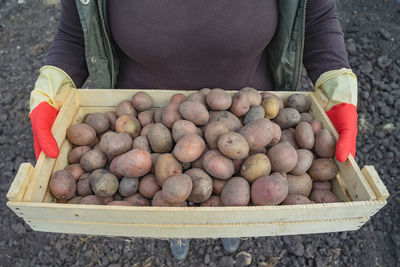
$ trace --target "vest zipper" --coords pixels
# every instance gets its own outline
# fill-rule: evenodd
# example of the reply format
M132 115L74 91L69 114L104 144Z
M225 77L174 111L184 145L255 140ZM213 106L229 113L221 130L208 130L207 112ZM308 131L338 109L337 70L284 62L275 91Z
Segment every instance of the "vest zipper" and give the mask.
M301 29L301 40L297 40L301 43L300 49L297 51L299 56L299 60L297 63L298 69L297 74L297 78L296 89L298 88L301 81L301 66L303 58L304 44L305 36L304 38L305 32L305 28L306 14L306 10L307 0L304 0L303 13Z

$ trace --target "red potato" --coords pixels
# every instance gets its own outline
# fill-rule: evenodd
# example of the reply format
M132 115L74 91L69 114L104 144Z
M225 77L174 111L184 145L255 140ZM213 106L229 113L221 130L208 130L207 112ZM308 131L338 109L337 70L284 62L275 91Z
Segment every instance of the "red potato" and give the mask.
M189 175L185 174L179 174L171 177L167 179L164 183L162 187L162 191L163 197L168 203L175 204L181 203L185 201L189 196L191 192L193 187L193 183L192 180Z
M246 179L245 179L241 177L234 177L230 179L229 179L222 190L221 195L221 201L224 207L225 206L247 206L250 200L250 186Z
M296 142L295 137L295 130L293 128L289 128L282 131L281 137L280 141L286 141L295 149L299 149L299 147Z
M117 172L124 176L132 178L135 177L140 177L146 174L150 171L151 167L151 157L149 152L144 150L134 149L123 154L119 156L117 163Z
M64 200L68 200L74 197L75 195L76 189L76 185L75 180L73 176L69 171L63 170L59 170L54 173L51 178L49 184L50 190L54 197L58 199Z
M147 138L146 136L139 136L135 138L132 144L132 149L138 149L148 151L150 153L151 153L151 149Z
M252 122L246 125L240 129L238 133L245 137L249 146L249 149L252 150L258 149L264 147L270 143L273 137L273 127L272 122L268 119L264 118Z
M332 159L323 158L319 158L314 160L311 166L308 170L309 175L315 180L324 181L330 180L334 178L335 178L338 173L338 169L335 163Z
M216 149L218 146L218 140L221 135L229 132L229 130L224 123L215 121L208 124L207 125L205 129L204 137L207 143L208 147L212 149Z
M204 168L207 172L209 174L214 177L225 180L231 178L234 173L234 165L232 160L222 155L219 151L215 150L209 150L205 155L203 160L203 164Z
M301 119L300 121L303 122L311 123L312 120L313 122L313 118L311 114L306 112L302 112L304 113L300 113Z
M326 190L314 190L311 192L310 199L310 200L315 202L318 203L329 203L338 202L338 200L335 195L331 192Z
M221 193L227 181L228 180L222 180L215 178L211 179L213 180L213 193L217 195L221 195Z
M200 126L204 125L208 122L209 118L209 114L206 108L203 104L197 102L191 101L184 101L179 107L179 111L182 116L186 120L193 122L196 125Z
M193 168L185 172L185 174L189 175L192 180L193 186L190 194L188 198L189 201L195 203L200 203L206 201L211 196L213 189L213 182L211 178L206 172L201 169Z
M280 142L282 134L282 131L280 127L276 123L272 123L272 125L273 137L271 141L266 147L269 147L274 145Z
M155 164L155 175L157 182L160 186L163 186L164 182L170 177L182 173L182 168L181 164L177 161L173 155L169 153L164 153L166 154L161 154L158 158Z
M140 112L138 115L138 119L142 127L146 127L145 126L150 124L154 124L154 117L155 111L151 110L145 110L147 111Z
M251 150L249 152L249 156L256 154L262 153L260 154L266 154L267 151L265 147L260 147L262 148Z
M296 150L297 156L297 162L294 168L292 169L290 173L294 175L301 175L305 173L310 167L313 161L314 157L313 153L311 151L304 149L298 149L300 150Z
M142 129L140 133L140 136L146 136L147 138L147 135L149 132L151 128L154 124L149 124L144 127Z
M331 191L331 185L330 181L313 181L312 184L312 190L324 190Z
M103 113L91 113L93 114L88 114L85 119L85 123L89 125L94 129L95 129L96 133L99 134L106 132L110 126L110 124L109 119L107 115Z
M79 204L92 205L103 205L103 203L100 197L96 195L90 195L88 196L82 197Z
M117 201L113 200L115 201L111 201L106 205L115 206L133 206L130 202L126 201Z
M206 99L207 104L212 110L223 111L229 109L232 103L232 97L227 93L223 90L219 88L214 88L207 94Z
M117 168L117 162L120 156L118 156L114 158L111 162L109 167L109 171L113 174L119 179L123 177L118 171Z
M192 162L197 159L201 156L206 147L206 145L203 139L197 135L195 134L190 134L182 137L176 144L172 153L179 161L187 163L188 162Z
M209 198L209 199L205 201L200 204L201 207L218 207L222 206L222 204L220 196L216 196L214 195Z
M302 148L311 150L314 146L315 140L312 128L310 124L306 122L301 122L296 126L295 135L296 143L298 144L300 148Z
M77 194L80 196L85 196L92 195L93 193L91 189L91 179L88 177L90 177L88 173L82 174L78 181L76 187Z
M295 149L287 142L281 142L277 144L268 149L267 155L270 160L271 164L271 170L275 172L282 172L286 173L291 171L292 170L293 170L297 163L297 153Z
M180 104L186 101L186 96L184 94L180 93L175 93L177 94L172 95L170 99L170 103L175 103Z
M209 88L204 88L199 91L199 92L205 95L206 95L212 90Z
M161 108L157 108L155 111L154 118L154 122L157 123L162 123L162 116L164 109L164 107L159 107Z
M116 112L112 111L110 111L105 113L107 116L109 120L110 125L110 129L113 131L115 131L115 123L117 119L117 117Z
M315 140L315 144L314 149L317 154L321 157L325 158L329 158L334 157L335 153L336 146L336 142L335 138L331 135L329 131L325 129L321 129L316 135Z
M78 146L74 148L68 153L68 161L70 164L79 163L82 156L91 149L89 146Z
M283 110L279 111L278 115L275 117L274 122L278 124L281 128L283 130L292 127L296 126L300 121L301 117L299 112L296 109L292 108L284 108Z
M155 176L152 174L148 174L142 178L141 179L139 185L139 193L145 197L149 198L153 198L156 192L157 192L161 189L156 180Z
M74 177L75 181L78 181L81 176L82 175L86 172L85 171L81 166L79 163L75 163L77 164L72 164L65 167L64 170L69 171Z
M175 122L172 127L172 136L175 142L177 142L184 136L190 134L198 134L198 129L194 123L190 121L186 120L179 120Z
M172 204L167 202L164 198L161 190L154 195L154 196L151 202L151 206L171 207L187 207L187 203L186 201L180 202L182 203Z
M240 92L245 93L249 101L251 106L261 105L262 99L261 95L256 89L249 87L245 87L241 89L240 88Z
M122 115L127 115L135 117L137 116L137 112L134 108L130 100L124 100L117 105L115 113L116 113L117 117L124 116Z
M161 154L159 153L151 153L151 157L152 165L150 172L151 174L155 174L155 166L158 159Z
M237 92L232 98L232 104L230 110L235 116L239 117L243 116L249 111L250 107L250 103L248 99L246 94L242 92Z
M290 194L288 194L284 201L280 204L285 205L295 205L310 204L312 203L309 198L306 197L302 195Z
M254 205L278 205L287 197L288 193L288 185L286 180L282 179L282 175L276 175L272 174L268 176L263 176L258 179L252 184L251 189L251 200Z
M234 166L234 172L237 173L238 173L241 168L241 167L243 163L248 157L245 157L245 158L233 160Z
M204 169L203 162L204 157L208 150L209 150L207 146L206 146L205 150L204 150L202 155L196 160L191 163L191 167L193 168L197 168Z
M90 146L96 139L96 132L92 127L87 124L81 123L77 123L79 124L72 125L67 129L66 136L69 141L74 144L80 146L84 146L88 145Z
M81 196L77 196L67 201L69 202L66 203L71 204L80 204L80 202L83 197Z
M128 202L131 203L132 206L150 206L150 200L147 199L140 194L138 193L137 193L133 195L128 197L125 197L123 200Z
M310 109L311 105L311 101L310 100L307 96L303 94L296 93L291 95L290 95L287 100L287 105L289 108L293 108L297 110L299 111L297 112L306 112Z
M162 118L161 120L164 125L170 129L171 129L174 122L182 119L179 109L180 104L176 103L171 103L169 104L163 108L161 116Z
M286 177L288 185L288 193L290 194L303 195L307 197L310 195L312 188L312 181L311 177L307 174L305 172L305 174L298 176L287 174Z
M152 108L153 106L153 100L152 98L148 93L144 92L137 92L132 98L132 103L134 108L138 111L144 111Z
M222 123L231 131L237 132L242 126L242 124L240 120L235 115L230 112L226 111L210 111L210 115L209 124L216 121L216 122L220 122Z
M106 165L107 161L107 159L104 153L100 150L96 149L97 150L91 150L86 153L81 157L80 164L82 168L83 169L88 172L90 172L94 170L102 168Z
M137 178L129 178L125 177L120 181L118 189L119 194L123 197L127 197L133 195L137 192L139 185L139 179Z
M202 93L198 92L197 93L193 93L188 96L186 100L189 101L197 102L198 103L203 104L208 110L208 107L206 101L206 95Z
M127 133L121 133L107 132L101 137L100 144L100 148L108 157L110 159L116 156L124 153L130 150L132 146L132 140L131 136Z
M167 127L160 123L155 123L157 124L152 125L147 135L148 140L152 151L156 153L167 153L171 151L173 146L173 141L171 133Z
M311 126L313 130L314 135L316 135L323 127L322 128L322 123L320 121L316 120L312 120L310 123Z

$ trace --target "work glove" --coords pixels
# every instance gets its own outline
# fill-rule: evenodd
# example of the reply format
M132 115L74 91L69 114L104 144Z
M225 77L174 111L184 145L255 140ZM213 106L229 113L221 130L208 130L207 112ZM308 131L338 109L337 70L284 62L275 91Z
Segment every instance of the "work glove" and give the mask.
M339 162L343 162L348 158L350 153L355 158L356 148L357 124L358 113L357 115L357 79L354 73L350 69L342 68L343 69L329 71L322 74L315 83L315 91L322 101L323 107L327 115L336 129L339 135L338 141L336 145L336 150L335 157Z
M33 134L35 155L37 160L42 150L48 157L55 158L59 155L58 145L51 132L51 129L58 113L59 107L55 100L56 96L66 84L75 89L75 85L70 77L65 72L58 68L53 66L45 66L40 69L40 74L35 84L35 87L30 96L30 112L29 116L31 120L32 130Z

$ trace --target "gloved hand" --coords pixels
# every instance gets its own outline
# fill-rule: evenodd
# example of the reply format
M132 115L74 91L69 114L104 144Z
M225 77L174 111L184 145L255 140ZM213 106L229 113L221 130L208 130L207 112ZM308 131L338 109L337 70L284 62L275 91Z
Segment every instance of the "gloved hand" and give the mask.
M323 101L324 108L329 118L339 134L339 138L337 143L335 156L338 161L343 162L347 159L350 153L355 158L356 149L357 121L357 78L351 70L343 68L339 70L334 70L323 73L316 82L315 89L318 94Z
M42 150L48 157L55 158L58 156L59 150L58 145L51 132L51 128L58 113L59 107L55 100L56 95L65 84L75 88L75 86L72 80L65 72L58 68L53 66L45 66L40 69L40 74L35 84L35 89L31 92L30 101L30 116L33 134L35 155L37 160Z

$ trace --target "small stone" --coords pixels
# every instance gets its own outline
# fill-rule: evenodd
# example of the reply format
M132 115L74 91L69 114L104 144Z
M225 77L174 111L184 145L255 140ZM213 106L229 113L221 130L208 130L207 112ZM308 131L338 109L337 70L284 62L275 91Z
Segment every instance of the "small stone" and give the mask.
M234 261L232 257L230 256L222 256L219 260L219 265L217 266L225 267L229 267L234 265Z
M21 235L25 234L26 232L25 226L21 223L12 223L11 226L11 228L16 234Z
M392 60L390 59L385 55L378 57L377 63L379 67L384 68L388 66L392 63Z
M209 264L210 262L210 255L208 254L207 253L204 257L204 264Z
M394 233L396 234L391 234L391 238L394 243L397 247L400 247L400 233Z
M390 32L385 29L381 28L380 30L379 28L379 32L382 38L383 39L389 41L391 40L391 37Z
M243 251L236 255L236 266L247 266L251 264L252 260L252 255L250 253Z

